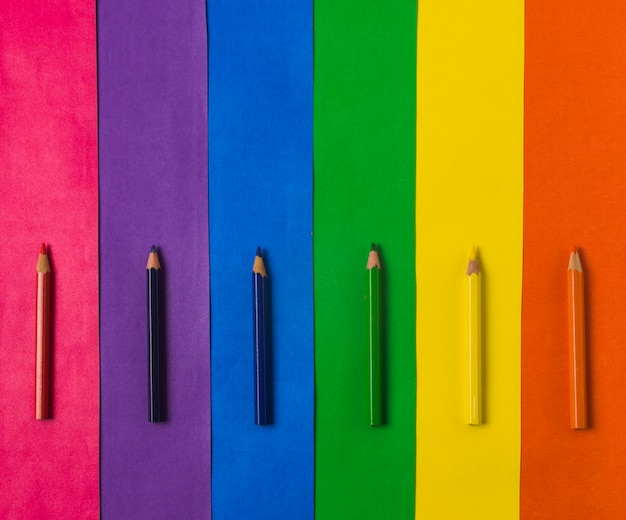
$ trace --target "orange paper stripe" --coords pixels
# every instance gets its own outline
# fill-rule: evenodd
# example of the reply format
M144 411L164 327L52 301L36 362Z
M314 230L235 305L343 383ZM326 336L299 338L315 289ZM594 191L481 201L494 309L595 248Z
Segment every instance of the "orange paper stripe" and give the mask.
M626 416L623 412L626 394L626 258L624 245L626 236L626 90L624 86L626 75L626 3L620 0L572 3L561 0L527 0L526 5L525 132L524 265L522 325L522 407L521 518L571 519L584 518L605 519L626 518L626 443L624 439ZM567 258L573 244L580 246L585 270L588 430L570 429L567 293Z

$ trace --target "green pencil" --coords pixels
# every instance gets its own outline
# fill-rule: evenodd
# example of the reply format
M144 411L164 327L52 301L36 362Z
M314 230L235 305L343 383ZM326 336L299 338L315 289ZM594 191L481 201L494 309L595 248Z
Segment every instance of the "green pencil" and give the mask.
M370 409L370 425L375 426L380 425L382 421L381 388L381 343L380 310L380 262L378 252L374 243L372 243L369 255L366 269L367 273L367 293L366 300L368 309L369 365Z

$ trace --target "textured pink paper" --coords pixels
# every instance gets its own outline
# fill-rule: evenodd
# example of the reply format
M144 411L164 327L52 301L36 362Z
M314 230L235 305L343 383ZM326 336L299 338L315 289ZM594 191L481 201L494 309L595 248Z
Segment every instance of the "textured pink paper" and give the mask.
M98 301L98 249L96 47L95 1L21 1L0 2L0 476L0 519L98 519L99 399ZM41 242L47 243L52 267L52 420L34 420L35 336L35 268Z

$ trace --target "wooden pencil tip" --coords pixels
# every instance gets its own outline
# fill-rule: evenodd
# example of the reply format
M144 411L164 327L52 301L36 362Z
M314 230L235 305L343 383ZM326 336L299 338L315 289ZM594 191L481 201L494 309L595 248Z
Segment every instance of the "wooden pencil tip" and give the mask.
M477 274L476 275L480 274L480 269L477 258L477 248L474 246L471 251L466 272L467 277L473 274Z
M45 243L42 243L39 254L37 263L37 267L36 271L39 273L47 273L51 271Z
M374 242L372 242L371 245L371 251L377 251L377 250L376 246Z
M569 262L568 266L568 270L576 270L582 272L582 264L577 250L573 249L570 254Z
M149 256L148 258L147 269L160 269L160 262L159 257L156 246L154 245L153 245L150 250Z
M380 260L379 255L374 243L372 243L372 248L370 251L367 262L366 269L371 269L375 267L379 269L381 268Z
M261 253L261 248L258 246L257 250L253 265L252 272L256 274L260 274L263 278L267 276L264 263Z

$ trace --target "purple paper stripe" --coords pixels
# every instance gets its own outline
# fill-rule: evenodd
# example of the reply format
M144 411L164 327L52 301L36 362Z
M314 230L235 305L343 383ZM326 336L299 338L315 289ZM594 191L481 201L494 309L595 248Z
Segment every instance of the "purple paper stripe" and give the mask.
M207 43L206 10L204 0L161 1L157 0L99 0L98 9L100 201L101 464L101 510L103 519L202 519L211 517L210 485L211 465L208 224L207 133ZM148 422L146 263L151 245L157 245L161 263L162 333L165 423Z

